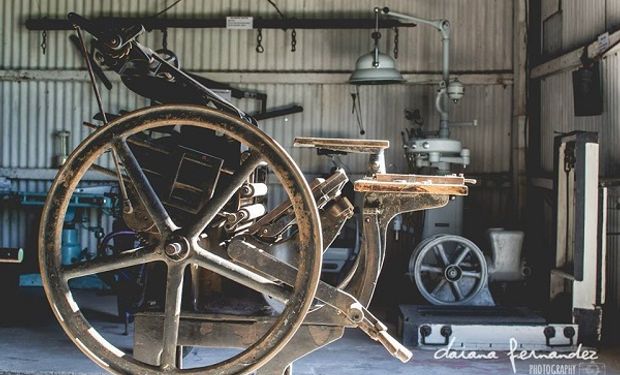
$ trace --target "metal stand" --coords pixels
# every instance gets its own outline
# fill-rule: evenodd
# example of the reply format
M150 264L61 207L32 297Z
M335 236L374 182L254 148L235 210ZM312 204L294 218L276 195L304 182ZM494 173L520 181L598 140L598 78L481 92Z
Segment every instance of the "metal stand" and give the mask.
M576 345L579 327L575 324L547 324L545 319L525 308L516 308L476 306L428 306L400 305L399 329L405 345L435 350L448 347L458 350L510 350L511 341L516 340L519 350L574 350Z
M179 336L179 346L195 346L217 348L243 348L260 339L273 324L273 317L246 317L227 315L188 314L181 317ZM256 375L280 375L292 373L292 362L342 337L345 327L329 325L309 321L302 325L284 349L277 354L271 361L257 371ZM159 365L159 355L163 349L162 344L164 315L160 313L141 313L136 315L135 323L134 350L134 357L139 360L148 364Z
M599 345L602 320L602 307L605 302L605 270L606 248L605 244L606 218L606 189L599 189L599 149L597 133L577 131L559 136L554 139L555 157L555 179L554 184L556 196L556 245L553 267L550 278L550 300L560 300L563 295L570 296L570 304L561 307L571 309L572 322L580 325L580 341L587 345Z

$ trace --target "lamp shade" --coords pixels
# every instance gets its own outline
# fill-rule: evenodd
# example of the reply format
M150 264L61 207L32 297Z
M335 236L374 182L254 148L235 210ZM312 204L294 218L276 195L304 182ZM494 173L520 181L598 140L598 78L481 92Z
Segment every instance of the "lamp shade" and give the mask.
M405 80L396 68L396 63L389 55L378 52L378 66L373 66L374 56L375 51L371 51L370 53L363 55L357 60L355 70L349 78L349 83L359 85L380 85L400 83L404 82Z

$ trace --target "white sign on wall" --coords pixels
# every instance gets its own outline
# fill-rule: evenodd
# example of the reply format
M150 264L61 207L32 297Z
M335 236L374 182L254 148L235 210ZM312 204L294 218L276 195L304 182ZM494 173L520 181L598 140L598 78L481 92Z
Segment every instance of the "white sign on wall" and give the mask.
M253 17L232 17L228 16L227 18L226 16L226 28L229 29L235 29L240 30L253 29Z

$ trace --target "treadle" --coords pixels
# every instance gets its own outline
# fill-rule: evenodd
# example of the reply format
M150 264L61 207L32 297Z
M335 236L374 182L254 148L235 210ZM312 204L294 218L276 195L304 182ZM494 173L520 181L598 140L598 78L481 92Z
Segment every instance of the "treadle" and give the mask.
M385 140L350 139L346 138L328 138L306 137L295 137L293 145L295 147L299 147L314 148L341 152L362 153L377 154L390 147L389 141Z
M578 329L577 325L571 324L548 324L543 317L526 308L513 307L461 306L436 306L400 305L399 330L403 344L409 347L416 347L435 350L449 346L453 350L510 350L511 340L515 340L519 350L572 350L577 345Z
M461 196L466 196L468 193L468 187L464 184L469 183L475 183L476 181L471 179L467 179L462 176L436 176L377 173L375 176L361 179L354 182L354 188L355 192L372 193L429 194L435 194Z

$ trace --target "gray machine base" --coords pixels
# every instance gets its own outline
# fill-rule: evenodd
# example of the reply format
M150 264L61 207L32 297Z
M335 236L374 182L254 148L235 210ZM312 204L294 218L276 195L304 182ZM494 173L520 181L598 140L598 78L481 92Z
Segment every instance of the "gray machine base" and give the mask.
M249 317L215 314L184 314L181 318L178 341L180 346L194 346L220 348L244 348L255 342L263 336L274 322L272 317ZM285 348L278 353L271 361L256 371L255 375L292 375L292 362L328 344L341 338L345 331L345 326L329 325L311 322L305 322L294 335ZM155 366L159 365L159 356L162 350L163 321L165 317L160 313L151 312L136 314L135 321L134 348L134 357L138 360Z
M407 346L431 349L437 349L449 346L457 350L511 350L511 342L520 350L572 350L577 346L578 328L576 324L548 324L544 318L524 308L489 307L485 306L434 306L400 305L399 330L403 344Z

